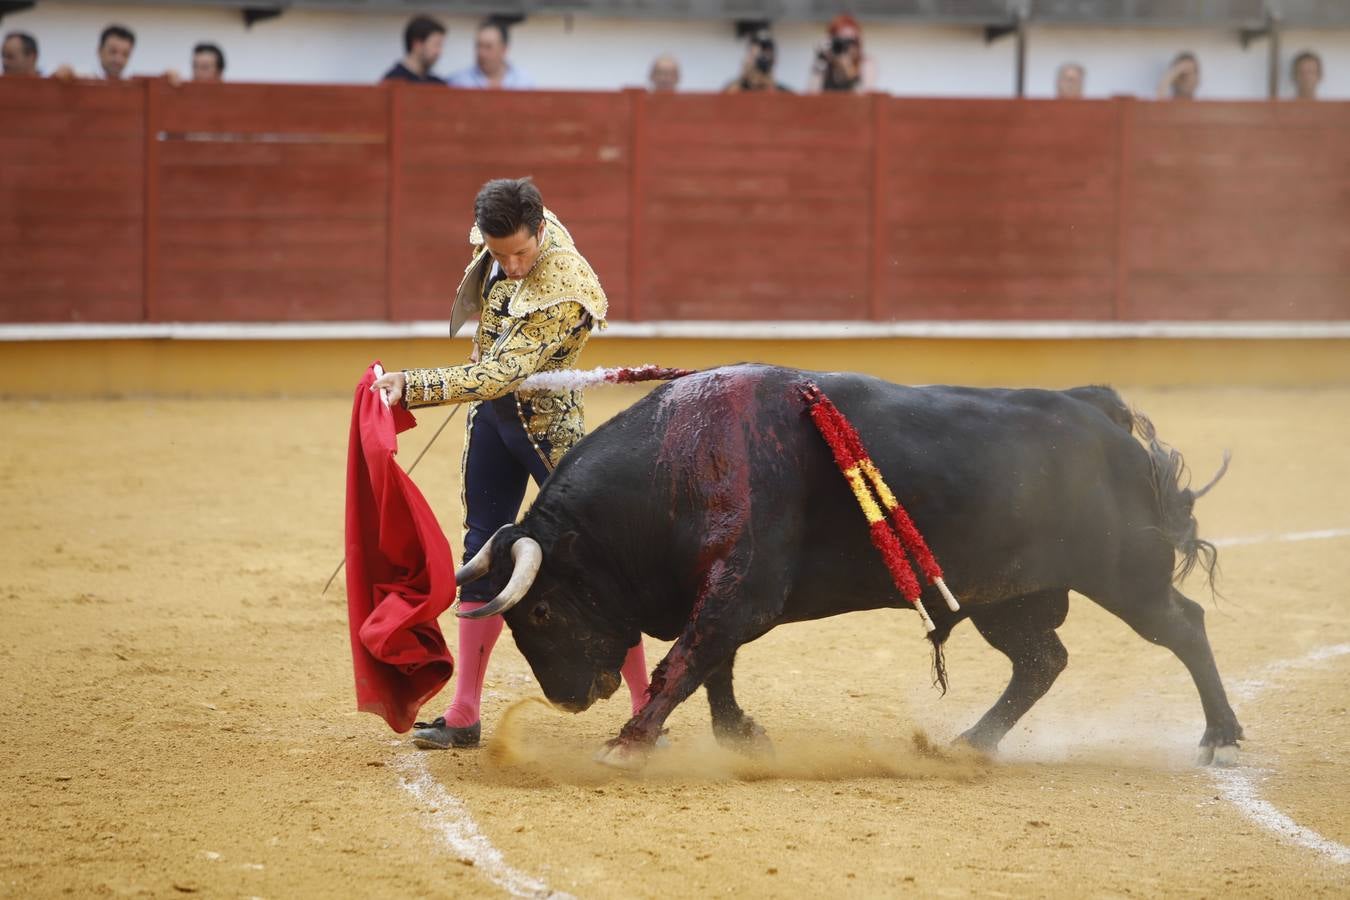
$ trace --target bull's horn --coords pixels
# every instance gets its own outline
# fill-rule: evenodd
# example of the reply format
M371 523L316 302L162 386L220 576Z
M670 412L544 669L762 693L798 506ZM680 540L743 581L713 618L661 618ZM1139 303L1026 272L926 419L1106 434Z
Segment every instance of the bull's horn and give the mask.
M503 613L518 603L530 589L541 566L543 557L542 549L538 542L529 537L520 537L512 544L513 572L506 586L498 596L481 608L470 611L456 611L456 615L461 618L478 619Z
M498 529L471 559L455 571L455 581L457 585L463 585L479 579L489 572L492 547L497 535L511 525L507 524Z

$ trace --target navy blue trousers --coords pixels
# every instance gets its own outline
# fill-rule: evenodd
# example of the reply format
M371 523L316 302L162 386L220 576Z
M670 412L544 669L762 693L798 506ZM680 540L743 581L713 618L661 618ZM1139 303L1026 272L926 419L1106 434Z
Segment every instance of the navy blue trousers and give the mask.
M467 456L464 467L465 517L467 532L464 543L464 561L471 559L500 526L515 522L530 478L541 485L551 471L545 459L534 446L520 418L514 394L500 398L480 403L471 421L467 441ZM461 600L488 601L493 595L490 579L484 578L462 587Z

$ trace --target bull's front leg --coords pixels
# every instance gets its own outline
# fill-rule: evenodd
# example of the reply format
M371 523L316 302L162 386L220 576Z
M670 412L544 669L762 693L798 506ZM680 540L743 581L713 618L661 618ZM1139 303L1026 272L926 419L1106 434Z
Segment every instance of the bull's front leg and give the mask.
M727 568L721 562L713 564L687 625L670 650L653 671L647 704L624 725L617 737L610 741L597 758L602 763L627 768L635 768L641 765L661 734L665 722L673 710L734 656L736 650L755 630L755 623L738 621L732 611L746 607L728 600L745 588L740 579L726 577Z

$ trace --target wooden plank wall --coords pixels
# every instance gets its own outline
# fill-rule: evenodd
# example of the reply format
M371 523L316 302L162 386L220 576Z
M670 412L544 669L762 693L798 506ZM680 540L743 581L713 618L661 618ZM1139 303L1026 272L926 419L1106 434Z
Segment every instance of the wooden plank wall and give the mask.
M657 319L866 319L871 236L869 219L871 179L870 100L859 97L804 97L738 94L645 97L645 150L639 189L642 198L640 293L643 317Z
M615 317L626 317L629 234L630 99L618 93L557 93L548 95L543 105L539 94L519 92L491 93L447 90L417 85L390 85L398 118L395 127L396 180L392 193L397 211L397 235L391 246L396 287L393 309L394 319L448 319L453 296L468 261L474 197L483 183L492 178L532 176L549 206L560 216L583 252L601 276Z
M366 88L280 85L186 85L175 89L154 81L151 109L159 135L157 166L150 170L157 201L151 250L156 264L149 299L149 319L175 321L288 321L386 318L386 271L388 94Z
M0 78L0 190L0 320L11 322L50 321L135 321L143 318L144 248L145 93L141 85L106 85L93 89L82 85Z
M878 144L883 154L880 191L880 317L884 319L1114 319L1118 184L1118 111L1109 103L965 101L896 100L887 103Z
M1245 103L1241 104L1131 104L1126 113L1129 202L1128 231L1122 246L1128 274L1127 317L1142 319L1350 319L1350 104Z
M10 126L0 139L0 321L292 321L445 318L465 262L474 193L490 177L532 175L601 275L616 319L837 320L974 319L1350 319L1350 104L1083 102L616 93L479 93L400 84L376 86L97 84L0 79L0 112Z

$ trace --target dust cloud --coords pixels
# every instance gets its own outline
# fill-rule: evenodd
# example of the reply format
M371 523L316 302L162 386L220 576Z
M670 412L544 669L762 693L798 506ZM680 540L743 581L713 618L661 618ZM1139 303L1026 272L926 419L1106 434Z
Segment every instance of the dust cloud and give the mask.
M544 719L565 715L537 697L516 701L505 711L487 748L488 765L506 780L593 785L620 778L654 780L758 781L776 779L831 781L869 777L970 781L986 775L993 766L986 756L969 747L941 745L930 740L923 730L915 728L908 741L859 740L845 735L774 733L772 753L751 755L720 746L711 735L680 739L653 751L644 767L634 771L622 770L601 764L594 759L601 747L579 742L563 742L544 734Z

